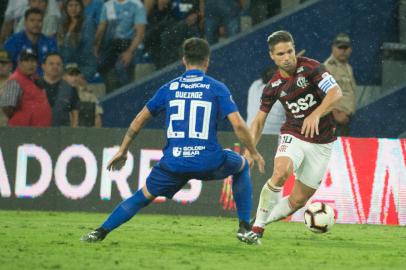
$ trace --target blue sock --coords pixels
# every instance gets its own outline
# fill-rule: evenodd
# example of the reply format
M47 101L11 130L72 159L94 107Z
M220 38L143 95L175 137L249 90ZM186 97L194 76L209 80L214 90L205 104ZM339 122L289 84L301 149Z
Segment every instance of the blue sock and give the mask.
M250 175L248 162L249 161L245 160L245 165L242 171L238 173L233 175L233 182L232 187L235 203L236 201L237 212L239 219L244 222L249 223L250 221L250 217L252 209L252 200L253 202L252 193L252 187L250 179Z
M113 230L133 217L139 210L148 205L152 201L145 197L142 190L140 189L129 198L119 204L116 208L104 223L103 223L101 227L109 231L109 232Z

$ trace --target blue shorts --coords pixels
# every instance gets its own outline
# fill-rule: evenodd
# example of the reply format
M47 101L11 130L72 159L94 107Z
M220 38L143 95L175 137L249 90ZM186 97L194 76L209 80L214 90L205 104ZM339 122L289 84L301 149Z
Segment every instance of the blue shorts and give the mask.
M205 181L212 180L223 179L231 175L234 175L242 170L243 160L242 156L230 150L223 150L226 157L224 161L217 169L210 171L181 173L175 172L171 172L162 168L159 163L154 166L146 181L146 186L150 194L156 197L159 196L164 196L168 198L172 198L190 179L196 179Z

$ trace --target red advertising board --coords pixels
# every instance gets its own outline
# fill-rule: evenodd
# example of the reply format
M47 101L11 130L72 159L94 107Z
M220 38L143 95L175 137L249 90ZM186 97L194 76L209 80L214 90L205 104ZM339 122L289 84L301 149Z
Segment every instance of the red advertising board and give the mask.
M406 225L406 139L350 138L340 138L335 142L332 156L324 181L309 203L316 201L326 202L335 208L337 223L384 224L395 224ZM303 209L292 215L291 221L303 221ZM289 194L295 178L291 177L285 186L284 195Z

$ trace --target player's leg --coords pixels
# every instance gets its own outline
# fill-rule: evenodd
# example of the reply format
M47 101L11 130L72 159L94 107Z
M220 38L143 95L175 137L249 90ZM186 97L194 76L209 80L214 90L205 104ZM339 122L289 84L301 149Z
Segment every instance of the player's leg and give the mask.
M252 209L252 187L248 161L240 155L232 151L226 150L224 152L226 156L225 160L221 166L207 177L207 179L223 179L231 175L233 179L232 186L233 196L236 203L237 213L239 220L239 229L237 233L237 238L242 239L238 236L242 236L245 232L250 230L249 222Z
M282 135L281 138L274 161L274 166L271 178L265 184L261 192L254 224L253 223L252 231L246 234L245 237L247 241L255 243L263 234L267 220L274 207L279 203L281 196L281 192L284 185L289 176L301 166L304 156L302 148L298 139L290 135Z
M297 178L292 191L290 195L281 200L275 207L271 213L267 221L267 224L284 218L292 214L304 206L313 195L320 185L323 179L327 169L331 154L332 144L313 144L305 142L303 147L305 155L302 165L296 172L296 178Z
M292 191L290 195L284 198L277 204L275 206L271 212L268 219L267 218L266 224L273 222L278 221L287 217L291 215L299 209L302 208L313 195L315 193L316 189L310 187L303 184L300 180L296 180Z
M236 203L237 213L239 220L247 224L249 224L250 217L252 208L252 186L251 182L249 169L249 165L246 159L240 155L232 151L224 150L226 156L225 160L221 166L213 172L211 174L212 179L223 179L231 175L233 179L232 188L234 199Z
M239 170L232 175L232 186L233 196L236 203L237 213L239 220L239 228L237 232L237 238L241 241L245 241L244 234L252 229L249 223L252 210L253 197L252 192L252 186L250 174L249 165L247 160L241 156L233 152L229 151L227 162L229 163Z
M273 173L271 178L266 182L261 191L259 202L257 210L256 217L253 227L253 231L258 234L262 234L267 220L274 206L278 203L281 196L281 190L287 179L293 172L293 162L290 157L285 156L275 157L274 164Z
M101 227L109 232L110 232L129 220L135 215L136 215L138 211L148 205L151 201L155 199L155 196L151 195L146 186L145 186L133 194L132 196L120 203L112 213L102 225Z
M93 242L102 241L110 232L124 223L130 219L141 209L148 205L155 197L150 194L146 186L136 192L130 197L119 204L106 220L100 227L84 236L80 240L88 242Z
M247 224L249 224L250 217L252 208L252 183L251 185L249 166L247 160L241 156L238 155L239 162L240 166L239 167L239 171L232 176L233 180L232 184L232 188L234 199L236 203L237 212L239 219Z
M257 213L253 229L254 232L261 236L263 232L266 222L274 206L280 201L281 195L281 191L288 177L301 166L304 156L301 141L293 136L285 134L280 136L280 141L274 161L274 166L271 179L266 182L261 192Z
M103 240L107 234L129 220L139 212L143 208L150 204L156 196L165 196L170 198L184 185L184 181L178 180L174 174L160 168L159 163L153 167L153 168L146 181L146 185L141 189L136 192L129 198L120 203L106 220L100 227L81 238L82 241L91 242L95 242Z

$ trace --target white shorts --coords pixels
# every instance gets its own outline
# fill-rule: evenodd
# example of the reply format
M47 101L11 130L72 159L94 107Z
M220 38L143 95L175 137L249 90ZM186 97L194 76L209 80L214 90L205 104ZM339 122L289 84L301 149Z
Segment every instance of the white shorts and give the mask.
M285 156L289 157L293 162L295 176L297 180L301 181L305 185L315 189L319 187L325 175L332 151L333 142L325 144L319 144L307 142L288 134L282 134L280 137L280 141L275 158Z

